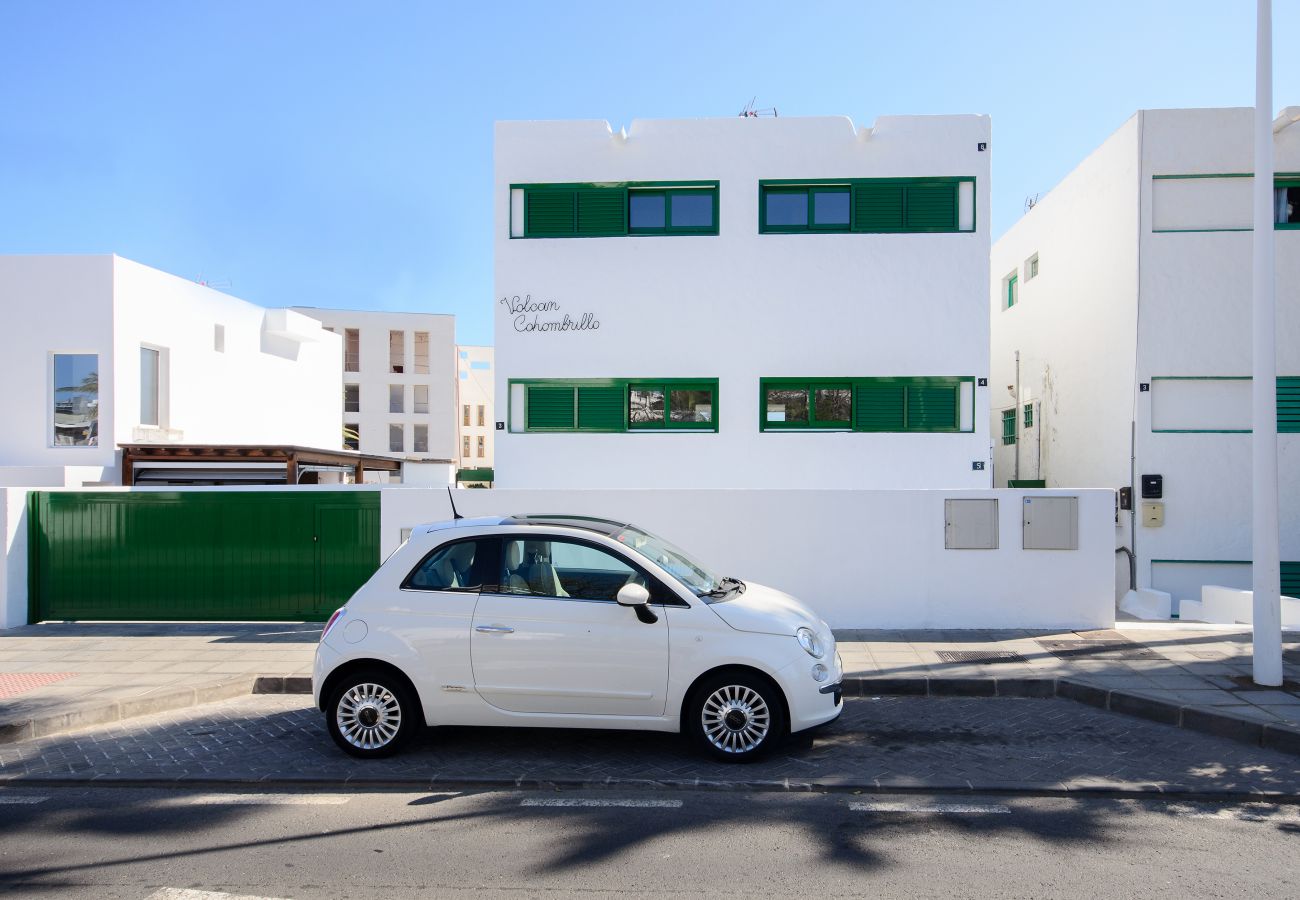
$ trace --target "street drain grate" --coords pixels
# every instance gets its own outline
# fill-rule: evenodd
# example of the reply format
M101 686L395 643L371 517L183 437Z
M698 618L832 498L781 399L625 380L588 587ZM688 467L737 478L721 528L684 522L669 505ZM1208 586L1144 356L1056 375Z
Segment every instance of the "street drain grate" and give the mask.
M944 663L964 663L985 664L1008 663L1024 663L1028 661L1020 654L1010 651L987 651L983 650L971 651L939 650L935 652Z
M1041 640L1036 642L1046 650L1059 658L1071 659L1084 657L1102 659L1164 659L1156 651L1133 642L1110 640Z

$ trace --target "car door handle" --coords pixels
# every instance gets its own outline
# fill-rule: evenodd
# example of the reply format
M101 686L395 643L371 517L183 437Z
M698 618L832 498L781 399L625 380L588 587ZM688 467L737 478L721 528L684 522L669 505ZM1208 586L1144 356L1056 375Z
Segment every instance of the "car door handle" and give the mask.
M513 627L501 625L480 625L475 627L475 631L483 633L502 633L504 634L513 633L515 629Z

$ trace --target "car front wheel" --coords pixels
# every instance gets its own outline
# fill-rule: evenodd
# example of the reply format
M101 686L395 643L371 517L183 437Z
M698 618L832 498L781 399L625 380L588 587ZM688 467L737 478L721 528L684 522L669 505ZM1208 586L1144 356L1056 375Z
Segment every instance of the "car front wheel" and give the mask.
M721 674L708 679L696 688L686 712L688 729L699 746L716 759L731 762L749 762L762 757L784 737L786 725L783 707L775 689L762 679L743 672Z
M352 674L343 679L333 692L326 710L327 725L331 736L340 748L351 755L362 758L379 758L395 752L408 737L416 725L417 712L414 699L400 680L385 672L364 671Z

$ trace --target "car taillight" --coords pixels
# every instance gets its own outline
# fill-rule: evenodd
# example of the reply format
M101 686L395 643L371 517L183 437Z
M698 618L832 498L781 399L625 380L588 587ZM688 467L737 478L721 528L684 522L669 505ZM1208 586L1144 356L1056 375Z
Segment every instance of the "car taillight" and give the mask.
M335 611L328 621L322 632L320 640L323 641L330 631L333 626L345 611L346 606Z

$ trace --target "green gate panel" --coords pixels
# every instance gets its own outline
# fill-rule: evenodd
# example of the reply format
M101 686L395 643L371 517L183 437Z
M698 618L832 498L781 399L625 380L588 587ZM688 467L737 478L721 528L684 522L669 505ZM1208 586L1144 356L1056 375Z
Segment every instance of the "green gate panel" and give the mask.
M33 619L213 620L217 621L322 620L343 603L379 566L379 491L278 491L106 493L96 492L39 492L33 495L30 519Z

